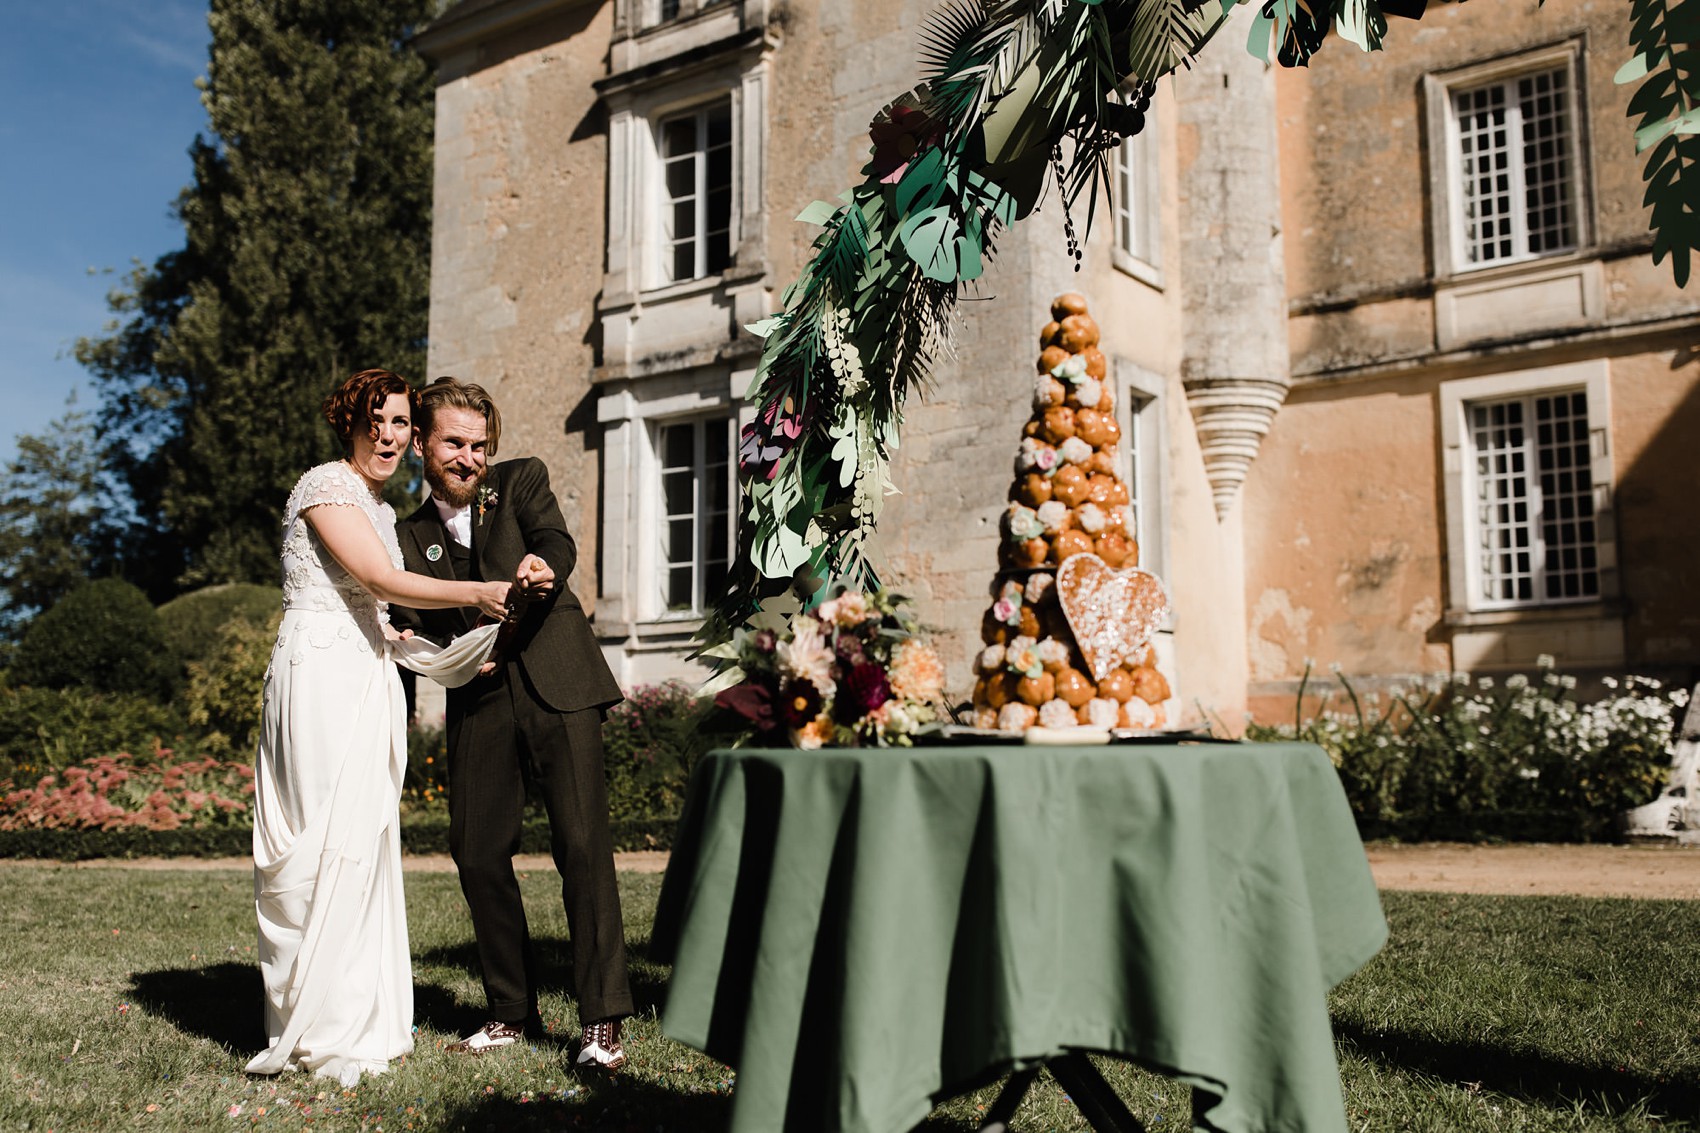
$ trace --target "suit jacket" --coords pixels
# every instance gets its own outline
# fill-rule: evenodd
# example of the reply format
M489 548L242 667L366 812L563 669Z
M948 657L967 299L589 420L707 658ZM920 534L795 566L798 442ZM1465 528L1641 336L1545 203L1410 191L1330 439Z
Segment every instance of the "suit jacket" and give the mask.
M539 696L554 710L562 712L616 704L623 696L599 648L580 601L567 584L578 554L549 483L547 467L537 458L523 458L492 465L483 484L495 495L481 516L475 503L472 510L472 558L475 578L491 581L511 580L526 553L539 555L556 572L553 590L547 597L529 604L505 652L505 663L519 666ZM429 499L396 526L407 570L452 581L455 576L448 549L451 541L435 504ZM466 632L476 624L476 607L430 610L392 607L391 622L442 643ZM434 559L427 552L433 545L443 548Z

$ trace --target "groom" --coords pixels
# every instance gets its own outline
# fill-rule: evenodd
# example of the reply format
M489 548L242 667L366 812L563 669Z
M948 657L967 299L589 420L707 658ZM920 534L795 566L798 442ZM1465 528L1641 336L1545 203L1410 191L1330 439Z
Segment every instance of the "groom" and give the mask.
M489 464L497 452L501 418L489 394L476 385L445 376L421 391L414 445L422 458L432 497L396 526L408 570L447 579L511 578L527 554L541 558L556 581L510 615L495 671L447 693L450 849L472 917L491 1021L450 1049L480 1054L514 1044L537 1017L536 970L512 858L519 846L527 780L535 782L546 808L572 944L574 981L584 1028L578 1062L617 1070L624 1062L620 1020L633 1012L611 843L600 728L603 712L623 697L599 650L579 600L566 584L577 556L543 463L533 457ZM474 627L477 610L394 610L394 625L444 642Z

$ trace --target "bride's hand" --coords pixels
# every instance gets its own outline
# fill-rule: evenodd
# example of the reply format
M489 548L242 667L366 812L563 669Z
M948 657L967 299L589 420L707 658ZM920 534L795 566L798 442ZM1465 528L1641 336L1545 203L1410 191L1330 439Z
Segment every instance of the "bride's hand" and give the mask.
M505 619L507 611L506 603L511 584L507 582L487 582L476 584L478 588L477 607L484 613L498 620Z

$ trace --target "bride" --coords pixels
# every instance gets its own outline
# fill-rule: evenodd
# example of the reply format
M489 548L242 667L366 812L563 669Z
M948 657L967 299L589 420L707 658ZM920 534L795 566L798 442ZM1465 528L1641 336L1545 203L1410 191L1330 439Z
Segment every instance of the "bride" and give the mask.
M442 580L405 572L394 529L395 515L379 494L412 440L413 393L398 375L377 369L356 373L325 401L324 412L344 445L345 458L306 471L288 498L283 529L284 616L265 677L261 733L256 756L253 843L260 965L265 987L268 1048L247 1065L252 1074L304 1069L351 1084L412 1050L412 982L400 867L398 806L406 763L404 699L395 661L455 688L471 678L489 659L499 624L484 625L441 649L421 639L400 637L387 625L390 601L418 608L473 607L501 622L511 583ZM515 581L520 589L548 586L553 577L540 559L527 559Z

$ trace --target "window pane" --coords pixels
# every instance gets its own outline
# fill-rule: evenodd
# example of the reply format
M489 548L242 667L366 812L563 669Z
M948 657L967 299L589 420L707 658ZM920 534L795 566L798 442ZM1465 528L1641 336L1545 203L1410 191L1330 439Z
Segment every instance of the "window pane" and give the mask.
M683 158L667 161L665 174L666 190L669 198L676 199L693 195L695 190L695 160L688 156Z
M676 240L688 240L696 235L696 205L694 200L688 199L676 203L671 207L672 221L671 235Z
M724 594L727 588L729 564L724 562L706 564L704 571L704 588L703 601L705 606Z
M695 455L694 427L689 424L663 426L661 446L665 468L690 468L694 465Z
M710 191L721 190L729 195L731 183L731 147L718 147L710 150L706 157L706 185Z
M1476 499L1478 597L1491 603L1582 600L1599 594L1595 524L1578 520L1592 517L1586 396L1566 392L1467 406ZM1532 430L1522 427L1526 419L1536 423Z
M663 157L672 158L690 154L697 149L697 120L693 115L669 120L663 123L662 131L663 141Z
M706 242L706 256L704 266L704 274L715 275L725 270L731 263L729 237L725 231L709 235Z
M694 477L689 470L665 473L663 478L664 494L663 502L666 515L670 517L689 516L695 512L695 492Z
M695 558L695 520L688 516L685 518L668 520L667 525L668 562L675 564L691 564Z
M707 142L708 147L729 146L731 141L731 110L730 99L717 104L708 111L706 124Z
M668 609L684 610L693 608L692 595L692 571L689 565L668 569L665 593Z

